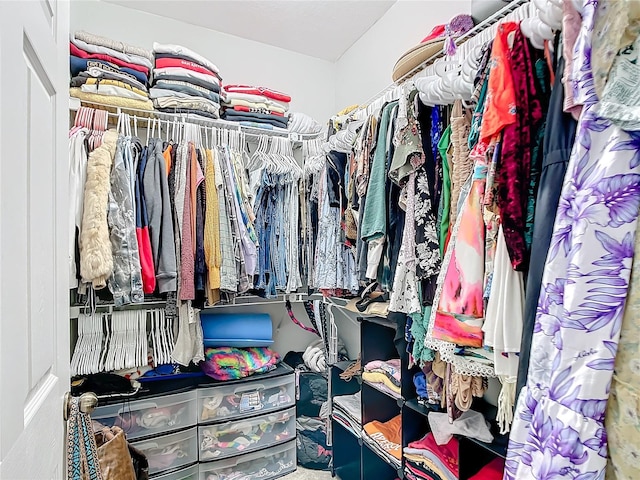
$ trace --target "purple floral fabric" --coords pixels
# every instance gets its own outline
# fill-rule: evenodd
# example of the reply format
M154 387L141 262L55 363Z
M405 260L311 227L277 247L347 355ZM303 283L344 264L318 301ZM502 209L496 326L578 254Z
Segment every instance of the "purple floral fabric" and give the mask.
M607 437L603 423L620 332L634 250L634 239L640 201L640 139L627 133L596 115L590 69L582 69L581 97L585 103L562 191L545 268L535 324L527 384L520 394L513 422L504 479L548 479L599 480L604 478L607 455ZM584 67L590 54L589 41L584 41L583 57L573 59ZM585 22L594 13L596 1L585 1Z

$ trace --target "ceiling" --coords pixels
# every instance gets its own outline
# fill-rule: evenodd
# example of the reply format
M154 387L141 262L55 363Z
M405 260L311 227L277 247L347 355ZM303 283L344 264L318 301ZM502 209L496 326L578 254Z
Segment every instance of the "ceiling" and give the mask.
M157 1L141 0L104 0L111 3L171 18L177 20L319 58L334 62L369 29L397 0L207 0L161 0Z

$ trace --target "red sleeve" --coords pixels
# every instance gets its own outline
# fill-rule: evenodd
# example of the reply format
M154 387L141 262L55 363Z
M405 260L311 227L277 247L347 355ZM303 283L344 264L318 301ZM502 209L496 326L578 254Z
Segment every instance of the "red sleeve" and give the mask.
M143 285L143 290L145 294L150 294L154 292L156 288L155 268L153 258L149 233L148 227L136 227L136 235L138 243L139 255Z
M225 85L225 91L230 92L241 93L255 95L259 95L276 100L287 103L291 102L291 97L288 95L281 92L276 91L272 89L264 87L249 86L243 85Z
M166 58L156 58L155 62L156 68L183 68L206 75L212 76L217 78L216 74L210 70L196 63L181 59L165 57Z
M132 69L138 71L149 77L149 69L141 65L134 64L130 63L124 61L105 54L93 53L89 53L85 51L80 49L72 43L70 43L70 53L75 56L86 59L94 59L106 61L121 67Z

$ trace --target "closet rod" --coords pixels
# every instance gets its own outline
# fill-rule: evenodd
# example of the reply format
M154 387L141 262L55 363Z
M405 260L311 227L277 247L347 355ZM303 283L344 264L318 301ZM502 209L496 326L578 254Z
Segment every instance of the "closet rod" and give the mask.
M454 40L457 47L466 42L497 23L508 15L524 5L530 3L530 0L511 0L508 4L464 34ZM446 56L443 50L428 59L376 94L368 99L368 100L352 113L355 113L365 109L374 102L409 80L429 66L433 64L438 60Z
M110 118L117 119L120 113L125 113L140 119L154 119L173 122L173 121L182 122L208 127L222 128L229 130L242 131L246 136L258 138L263 135L270 136L287 137L293 142L300 142L306 140L313 140L322 136L323 132L312 134L301 134L293 132L263 129L256 127L251 127L240 125L239 123L222 120L198 118L191 114L179 113L174 114L165 112L160 112L153 110L145 110L132 108L118 107L111 105L94 102L88 102L72 98L70 100L70 111L76 111L82 106L107 111Z

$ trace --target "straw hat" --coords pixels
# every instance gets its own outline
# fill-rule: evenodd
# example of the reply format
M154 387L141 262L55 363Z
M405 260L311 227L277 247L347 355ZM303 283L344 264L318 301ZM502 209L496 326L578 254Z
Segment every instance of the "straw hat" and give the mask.
M469 15L458 15L452 19L449 23L435 26L427 37L424 38L421 42L404 53L396 63L393 69L392 76L393 81L395 82L433 56L447 48L447 54L452 48L455 53L455 45L453 39L465 33L474 26L473 21Z

